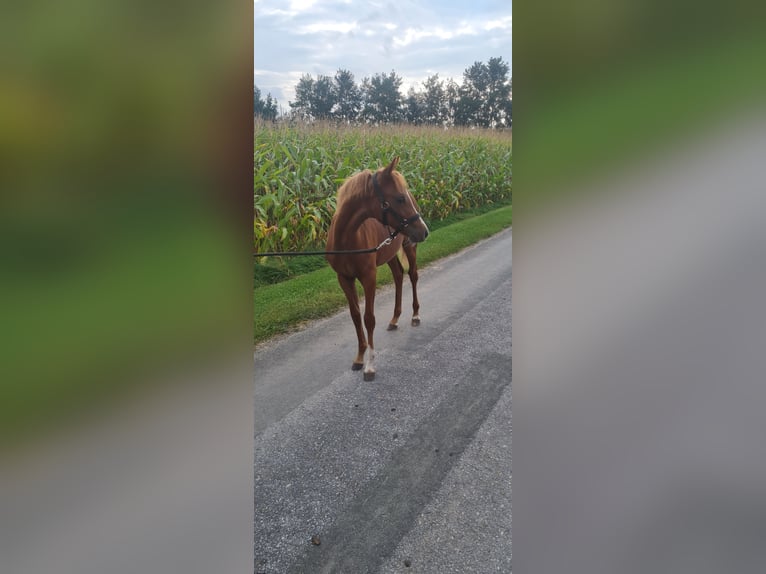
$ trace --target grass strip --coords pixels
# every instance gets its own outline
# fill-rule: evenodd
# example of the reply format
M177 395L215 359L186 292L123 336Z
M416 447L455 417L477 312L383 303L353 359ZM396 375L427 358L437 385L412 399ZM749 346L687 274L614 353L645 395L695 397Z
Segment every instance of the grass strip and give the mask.
M264 286L254 290L254 340L256 344L278 334L289 332L305 321L316 319L330 315L347 304L334 272L329 266L277 284ZM433 231L426 242L418 246L418 262L419 268L491 236L512 224L512 206L508 205L489 212ZM393 281L388 266L382 266L378 273L378 285L384 285Z

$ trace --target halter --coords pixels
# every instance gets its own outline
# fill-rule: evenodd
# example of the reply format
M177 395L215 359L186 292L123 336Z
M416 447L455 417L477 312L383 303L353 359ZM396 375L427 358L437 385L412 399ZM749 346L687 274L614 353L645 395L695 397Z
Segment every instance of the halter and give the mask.
M410 224L415 222L422 217L417 211L412 217L404 218L398 213L392 209L388 201L386 201L377 179L377 173L373 173L372 178L373 188L381 203L382 215L382 223L389 228L390 238L393 239L404 229ZM393 214L399 221L399 225L393 232L387 221L387 217L389 213Z

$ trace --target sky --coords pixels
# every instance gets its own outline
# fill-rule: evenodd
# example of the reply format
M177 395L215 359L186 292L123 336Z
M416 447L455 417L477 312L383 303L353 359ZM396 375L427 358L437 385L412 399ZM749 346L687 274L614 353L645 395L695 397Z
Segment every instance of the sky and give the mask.
M302 74L333 76L339 68L350 69L359 85L364 77L394 71L403 78L401 91L404 96L411 86L420 91L426 78L438 72L440 79L452 78L461 84L463 71L477 61L486 62L492 57L502 57L510 66L512 61L512 0L403 0L399 1L325 0L254 0L254 81L264 97L270 92L284 110L289 111L288 101L294 100L296 85Z

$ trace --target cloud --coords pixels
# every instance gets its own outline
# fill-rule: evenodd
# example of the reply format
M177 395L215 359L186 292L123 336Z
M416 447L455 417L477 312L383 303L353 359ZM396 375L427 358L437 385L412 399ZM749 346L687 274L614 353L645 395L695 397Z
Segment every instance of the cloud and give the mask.
M460 36L470 36L477 35L485 31L500 30L510 30L512 25L512 16L509 15L487 20L478 20L471 22L465 21L461 21L453 28L446 28L442 26L425 27L409 27L405 29L401 35L394 37L393 44L398 47L404 47L424 39L433 38L447 41Z
M332 75L340 68L351 70L358 84L365 77L394 70L403 78L402 93L413 85L419 90L427 76L438 73L442 79L452 78L460 82L464 70L476 61L486 61L491 57L500 56L510 64L512 60L512 13L508 2L494 0L474 0L468 5L461 0L399 0L395 3L378 0L363 2L352 0L296 0L288 2L273 0L258 0L255 4L255 82L264 93L271 91L286 108L287 100L294 100L294 88L301 74Z
M357 26L357 22L324 21L321 21L299 27L295 32L299 34L336 33L347 33L355 29Z
M317 4L317 0L290 0L289 4L291 12L300 12L305 11L309 9L316 4Z
M490 21L484 24L484 30L502 29L506 29L511 30L512 26L512 14L498 19Z
M450 30L440 27L436 27L428 29L416 28L407 28L401 36L394 37L393 44L397 47L404 47L427 38L437 38L441 40L449 40L458 36L465 35L474 35L478 33L477 29L470 25L463 24L459 28Z

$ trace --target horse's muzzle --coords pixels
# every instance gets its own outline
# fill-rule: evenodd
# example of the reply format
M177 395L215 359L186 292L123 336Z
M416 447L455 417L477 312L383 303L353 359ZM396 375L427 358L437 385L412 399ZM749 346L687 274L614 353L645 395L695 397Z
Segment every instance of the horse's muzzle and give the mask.
M427 226L423 222L422 226L412 227L404 231L413 243L418 243L424 241L427 237L429 233Z

